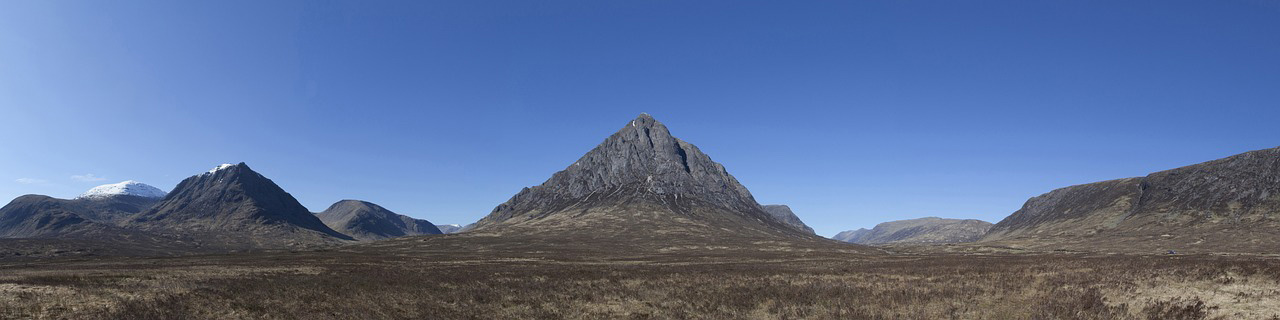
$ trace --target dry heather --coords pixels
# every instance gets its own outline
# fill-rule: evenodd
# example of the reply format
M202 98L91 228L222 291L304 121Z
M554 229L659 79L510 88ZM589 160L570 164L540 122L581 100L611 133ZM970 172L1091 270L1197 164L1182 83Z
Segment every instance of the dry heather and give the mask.
M0 318L152 319L193 318L246 319L433 318L441 319L620 318L770 319L774 318L857 319L1280 319L1280 261L1262 258L1197 256L971 255L879 255L817 250L794 252L766 250L679 251L675 253L607 253L554 249L523 251L460 246L434 241L395 241L367 247L311 252L281 252L173 258L106 258L83 260L0 262Z

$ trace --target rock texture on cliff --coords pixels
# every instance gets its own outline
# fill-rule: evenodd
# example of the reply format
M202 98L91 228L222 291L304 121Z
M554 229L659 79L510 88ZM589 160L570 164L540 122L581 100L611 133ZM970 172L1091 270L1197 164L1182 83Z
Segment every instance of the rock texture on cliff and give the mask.
M672 136L666 126L643 113L565 169L554 174L541 185L524 189L475 224L467 233L474 235L497 235L534 234L581 237L585 241L602 241L636 243L686 241L690 243L736 241L762 239L805 238L804 233L773 218L761 208L749 191L721 166L693 145Z

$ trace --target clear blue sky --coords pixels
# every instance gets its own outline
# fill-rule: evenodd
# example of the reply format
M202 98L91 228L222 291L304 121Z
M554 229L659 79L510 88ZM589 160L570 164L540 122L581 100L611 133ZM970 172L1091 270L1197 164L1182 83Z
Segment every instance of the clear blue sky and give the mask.
M1280 144L1280 1L1013 1L410 1L404 2L288 1L3 1L0 11L0 199L31 193L69 198L95 185L134 179L168 190L182 179L225 162L247 162L317 212L339 199L361 199L438 223L469 223L481 217L523 187L539 184L644 111L725 165L764 203L785 203L823 235L897 219L934 216L1001 220L1028 198L1067 185L1134 176Z

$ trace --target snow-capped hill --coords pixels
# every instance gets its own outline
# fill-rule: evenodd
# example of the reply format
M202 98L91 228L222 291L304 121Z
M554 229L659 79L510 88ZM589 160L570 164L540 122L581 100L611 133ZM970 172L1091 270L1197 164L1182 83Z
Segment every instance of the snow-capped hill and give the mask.
M149 185L135 181L130 180L118 183L103 185L95 187L89 190L77 197L82 199L101 198L122 195L136 196L146 198L165 198L166 192Z

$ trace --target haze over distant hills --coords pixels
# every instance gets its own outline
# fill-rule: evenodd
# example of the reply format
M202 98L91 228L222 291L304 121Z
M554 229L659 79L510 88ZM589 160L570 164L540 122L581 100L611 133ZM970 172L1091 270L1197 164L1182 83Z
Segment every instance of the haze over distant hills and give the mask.
M455 233L459 232L465 228L470 226L465 226L458 224L446 224L442 225L435 225L442 233L447 234Z
M934 217L902 220L881 223L870 229L862 229L846 231L837 234L833 239L846 242L862 244L900 244L913 243L917 244L970 242L975 241L985 234L992 224L984 221L972 219L949 219Z
M1280 147L1249 152L1217 160L1154 173L1143 177L1119 179L1061 188L1028 200L1021 209L994 225L981 241L1029 248L1114 251L1160 252L1171 250L1190 252L1274 252L1280 238L1280 169Z

